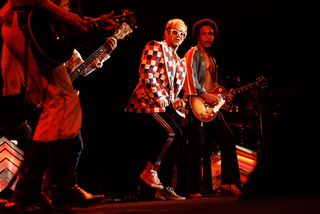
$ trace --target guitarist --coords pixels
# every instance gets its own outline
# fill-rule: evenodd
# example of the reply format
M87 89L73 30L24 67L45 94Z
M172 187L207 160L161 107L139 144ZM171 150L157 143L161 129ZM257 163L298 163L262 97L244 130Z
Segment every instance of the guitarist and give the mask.
M45 171L50 168L50 181L52 185L50 191L50 196L47 201L52 206L51 202L73 206L86 204L103 200L105 196L92 194L82 189L77 183L76 168L83 146L80 132L82 120L82 114L80 100L71 83L65 63L53 65L46 58L40 57L32 45L28 32L28 18L33 10L41 10L52 15L69 26L80 35L88 32L88 23L78 15L62 8L48 0L9 0L0 12L3 23L1 27L1 32L3 40L2 56L2 75L4 82L2 93L6 96L24 92L27 98L38 92L43 93L43 101L42 110L33 135L33 141L29 149L12 196L13 205L19 213L33 213L39 211L42 199L41 188ZM113 13L111 13L108 21L113 24L108 26L108 31L115 31L117 27L116 23L112 20ZM48 21L44 18L43 22Z
M204 122L196 117L192 110L192 105L186 120L186 124L188 144L189 157L186 169L191 170L182 178L189 177L185 180L178 182L190 197L201 197L203 193L211 192L213 188L212 183L211 164L210 157L212 153L213 141L218 145L221 152L222 165L221 168L221 185L219 190L227 194L239 194L240 181L240 177L235 145L236 141L235 137L223 116L222 112L218 112L217 118L209 122ZM192 30L193 39L197 42L196 46L190 48L185 55L187 66L187 73L186 80L183 87L184 94L189 100L191 96L200 96L208 105L213 105L219 102L219 97L214 93L218 86L218 73L216 60L212 56L211 49L214 41L218 34L218 28L215 22L210 19L202 19L194 23ZM203 178L201 174L201 161L203 157ZM204 183L199 182L202 178ZM205 185L202 191L202 185Z

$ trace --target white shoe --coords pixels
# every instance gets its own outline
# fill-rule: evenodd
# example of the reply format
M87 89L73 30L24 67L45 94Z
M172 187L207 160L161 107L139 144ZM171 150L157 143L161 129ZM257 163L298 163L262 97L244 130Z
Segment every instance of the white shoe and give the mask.
M147 166L144 170L140 175L140 178L148 185L154 188L162 190L163 189L164 189L163 185L161 183L159 177L158 179L157 171L153 170L153 165L149 162L148 161Z
M186 197L181 196L176 193L175 192L173 188L171 187L166 187L165 189L161 190L157 190L155 195L155 199L162 200L186 200Z

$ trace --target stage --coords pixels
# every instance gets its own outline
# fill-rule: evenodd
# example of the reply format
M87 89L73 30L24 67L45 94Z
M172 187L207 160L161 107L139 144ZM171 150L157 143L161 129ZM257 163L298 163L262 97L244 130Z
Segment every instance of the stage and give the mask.
M103 213L114 214L159 214L163 213L170 214L210 214L256 214L284 214L318 213L320 209L319 203L320 199L319 197L304 196L268 198L253 198L247 199L240 197L229 196L227 197L206 197L198 199L189 199L182 201L145 201L123 202L116 202L108 203L82 208L72 208L68 210L52 211L51 213L57 214L60 213L82 213L99 214ZM2 207L0 210L3 214L7 213Z
M277 199L264 199L243 201L236 197L206 197L208 198L194 199L188 199L184 201L153 201L135 202L111 204L106 204L88 208L76 208L71 210L77 213L99 213L118 214L135 213L139 214L150 213L183 214L201 214L214 214L231 214L235 213L240 214L269 214L284 213L288 214L299 213L316 213L320 211L319 206L320 198L305 198L297 197Z

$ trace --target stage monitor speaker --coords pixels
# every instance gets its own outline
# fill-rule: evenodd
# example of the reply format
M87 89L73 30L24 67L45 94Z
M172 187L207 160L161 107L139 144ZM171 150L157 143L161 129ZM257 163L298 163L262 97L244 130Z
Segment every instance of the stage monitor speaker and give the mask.
M24 152L12 141L3 136L3 137L0 138L0 193L6 189L7 188L11 188L9 189L14 190L17 179L17 174L22 162L24 159Z
M249 176L257 165L257 152L238 145L237 144L236 149L240 174L240 178L241 184L245 184L248 180ZM220 151L213 153L211 157L211 162L212 182L213 190L217 189L220 185L221 181L221 158Z

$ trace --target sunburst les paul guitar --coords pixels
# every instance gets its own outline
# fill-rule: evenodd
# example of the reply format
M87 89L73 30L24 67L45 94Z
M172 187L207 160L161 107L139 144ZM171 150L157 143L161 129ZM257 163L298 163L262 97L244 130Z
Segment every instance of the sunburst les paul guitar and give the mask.
M224 87L220 86L215 90L214 94L218 95L219 99L218 103L214 105L211 105L205 102L204 99L199 96L191 96L189 100L189 103L191 107L191 109L195 116L200 120L204 122L209 122L215 119L220 109L223 109L226 103L226 98L228 94L236 95L248 90L251 89L259 87L262 88L267 86L267 82L265 78L265 77L261 76L256 79L256 81L235 89L227 93Z

